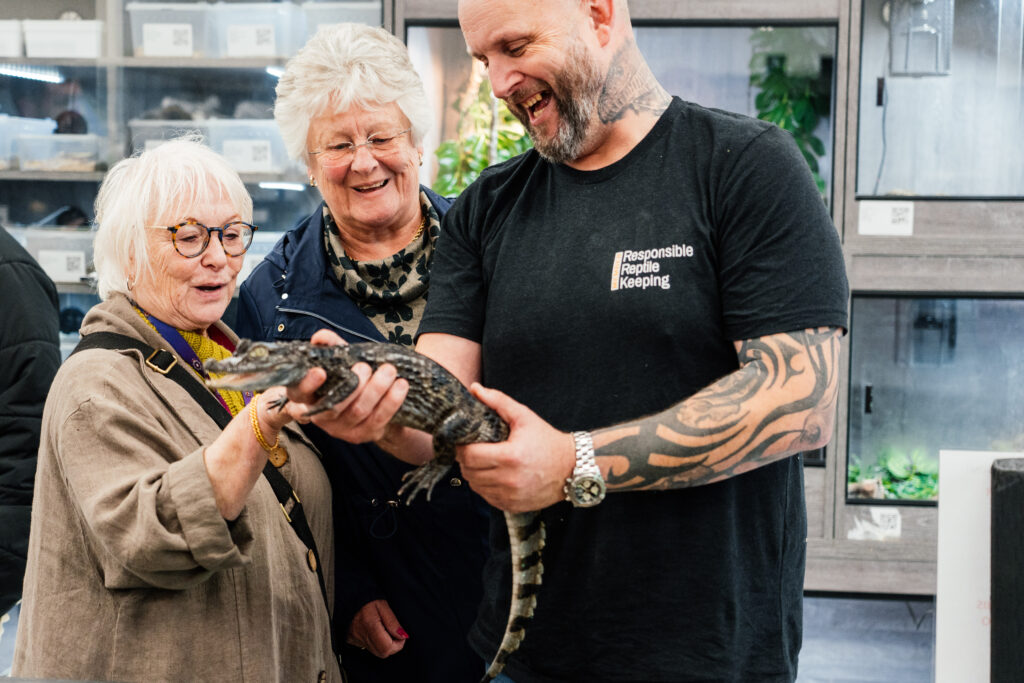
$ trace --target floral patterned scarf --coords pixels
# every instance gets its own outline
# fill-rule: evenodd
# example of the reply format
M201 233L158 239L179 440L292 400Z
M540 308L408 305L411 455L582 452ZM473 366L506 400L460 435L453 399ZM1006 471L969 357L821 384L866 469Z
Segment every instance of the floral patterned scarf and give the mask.
M421 209L427 218L425 230L398 253L380 260L354 261L346 255L338 233L338 228L326 205L323 206L324 242L328 263L347 294L388 341L412 347L426 302L430 271L435 243L440 231L440 218L424 193L420 192Z

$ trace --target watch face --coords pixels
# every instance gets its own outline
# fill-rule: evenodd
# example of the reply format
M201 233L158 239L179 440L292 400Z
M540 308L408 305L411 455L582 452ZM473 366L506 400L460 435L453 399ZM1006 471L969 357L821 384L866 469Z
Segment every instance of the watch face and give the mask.
M605 496L606 488L602 479L593 477L584 476L579 478L574 481L571 489L573 500L577 506L592 506L602 501Z

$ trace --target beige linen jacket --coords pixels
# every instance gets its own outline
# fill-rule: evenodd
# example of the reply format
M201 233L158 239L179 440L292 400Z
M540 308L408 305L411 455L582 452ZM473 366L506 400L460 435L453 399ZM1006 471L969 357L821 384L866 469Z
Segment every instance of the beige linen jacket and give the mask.
M34 495L28 560L12 675L23 677L113 681L341 681L341 672L331 649L329 622L316 573L308 567L306 549L288 523L268 482L261 475L238 519L229 523L219 515L204 464L203 449L221 433L216 424L179 384L145 366L141 352L95 349L74 354L59 370L46 402ZM301 499L317 544L329 592L333 596L333 538L330 486L315 450L295 431L281 436L291 458L281 469ZM156 347L170 348L119 294L88 312L81 333L111 331L131 336Z

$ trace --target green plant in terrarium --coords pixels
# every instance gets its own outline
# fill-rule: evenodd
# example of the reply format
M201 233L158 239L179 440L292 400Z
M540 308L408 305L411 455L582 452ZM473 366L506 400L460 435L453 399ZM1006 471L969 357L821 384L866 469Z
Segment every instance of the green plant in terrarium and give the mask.
M874 463L865 466L859 456L852 455L848 471L848 491L855 492L863 490L866 482L877 482L880 487L881 498L904 500L936 500L938 493L938 460L928 455L924 449L916 448L909 452L895 447L888 446L880 450Z
M456 195L476 179L484 169L528 150L531 146L531 141L522 125L508 110L504 103L493 96L489 82L475 61L466 89L452 105L459 115L456 131L456 138L442 142L436 151L438 162L438 175L431 188L443 195Z

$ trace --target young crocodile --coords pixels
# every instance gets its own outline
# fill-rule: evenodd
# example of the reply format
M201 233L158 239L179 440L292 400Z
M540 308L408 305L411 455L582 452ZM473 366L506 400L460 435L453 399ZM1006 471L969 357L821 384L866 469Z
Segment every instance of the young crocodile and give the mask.
M358 385L358 376L349 369L358 362L365 362L375 370L384 363L393 365L410 386L406 399L392 419L394 423L433 434L434 458L407 475L399 491L409 505L421 490L429 501L434 487L455 462L455 445L464 443L501 441L508 437L508 426L495 412L472 396L456 377L427 357L399 345L373 342L334 346L315 346L305 342L256 342L241 340L233 356L222 361L208 360L205 369L218 376L207 383L212 387L257 391L280 385L295 385L312 367L322 367L327 373L327 381L316 391L317 402L310 411L310 415L326 410L348 396ZM480 683L492 680L501 672L509 656L518 649L534 611L543 570L541 551L544 545L545 531L539 513L509 513L504 514L509 535L512 570L512 599L509 617L499 650Z

